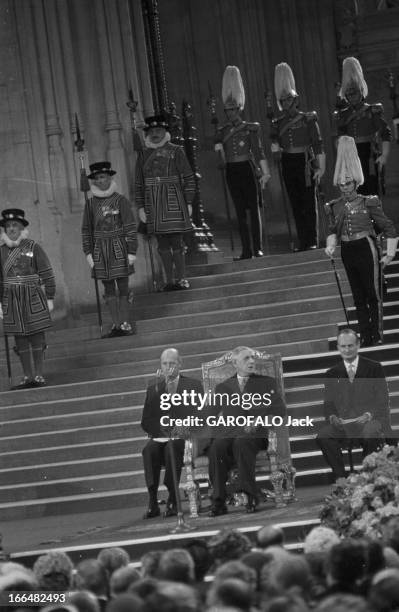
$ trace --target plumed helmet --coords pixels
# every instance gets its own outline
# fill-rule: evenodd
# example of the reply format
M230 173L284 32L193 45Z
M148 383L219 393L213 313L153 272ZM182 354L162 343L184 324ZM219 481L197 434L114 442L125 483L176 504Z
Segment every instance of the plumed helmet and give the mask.
M353 138L349 136L341 136L338 141L337 157L336 162L334 176L334 185L344 184L349 178L355 181L357 185L363 184L364 178L362 169L355 142Z
M339 94L341 97L345 97L347 92L352 88L355 88L361 92L363 98L366 98L368 94L368 87L364 77L362 67L359 61L354 57L344 58L342 72L342 80L341 89Z
M294 97L298 97L298 94L296 90L294 76L291 67L287 63L283 62L276 65L275 70L275 79L274 77L275 92L278 108L282 110L280 99L286 96L290 95Z
M239 68L235 66L227 66L224 73L222 83L222 97L225 109L240 108L238 109L243 110L245 105L245 92L241 75Z

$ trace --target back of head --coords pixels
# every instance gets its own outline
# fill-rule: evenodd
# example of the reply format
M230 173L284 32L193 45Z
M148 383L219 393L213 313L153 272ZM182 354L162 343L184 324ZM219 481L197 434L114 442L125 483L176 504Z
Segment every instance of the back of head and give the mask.
M210 589L208 593L207 600L208 606L223 606L234 607L246 611L250 610L252 603L252 595L253 591L250 584L236 578L230 578L220 582L216 582Z
M142 612L144 606L143 602L140 597L134 594L128 593L130 594L125 593L117 596L108 603L106 607L106 612Z
M292 595L282 595L280 596L271 598L265 601L262 606L262 612L308 612L309 608L305 603L302 598Z
M123 566L125 567L120 567L112 573L109 584L111 596L116 596L129 590L129 587L140 579L140 574L138 570L133 567L127 566Z
M399 570L394 568L390 568L381 571L376 574L372 580L371 586L369 590L369 600L376 612L387 612L399 609Z
M367 553L363 542L348 538L333 546L329 552L327 563L328 573L331 578L336 582L354 587L358 581L364 577L367 564Z
M121 567L127 566L130 561L129 555L125 549L118 547L110 547L112 548L107 548L100 551L97 557L97 559L110 575L116 570Z
M153 550L155 551L150 551L146 553L142 556L140 560L141 566L141 570L140 572L142 577L147 577L156 576L158 571L159 561L162 555L163 551L159 550Z
M92 592L96 595L108 595L108 576L102 564L96 559L88 559L79 563L76 569L76 576L75 578L77 589L86 589Z
M327 597L321 601L314 610L314 612L371 612L371 609L366 600L360 596L348 594L338 593L338 594Z
M185 548L189 553L194 561L195 575L195 579L198 581L202 581L204 577L209 570L213 562L213 560L209 552L207 543L205 539L195 539L189 541Z
M46 591L65 591L70 589L72 582L73 563L67 554L59 551L52 551L40 556L36 561L33 567L33 570L38 579L40 588Z
M158 569L158 577L162 580L169 580L189 584L193 582L195 577L194 568L194 561L188 552L184 549L177 549L166 550L160 557Z
M144 612L197 612L198 608L198 600L197 595L194 589L188 585L175 582L158 581L156 590L146 597L143 608Z
M221 563L235 559L239 559L242 555L251 550L251 543L247 536L236 530L228 528L224 528L209 540L208 545L210 553L215 561Z
M257 575L255 570L245 564L241 561L236 560L234 561L229 561L219 566L216 571L214 577L214 583L221 582L231 578L241 580L248 584L252 584L253 588L256 588L257 582Z
M340 539L337 533L331 528L320 525L320 526L315 527L306 535L304 542L304 553L326 552L330 550L334 544L339 543Z
M272 525L261 527L261 529L256 533L257 545L260 548L266 548L270 546L283 546L284 542L284 531L279 527Z
M394 517L390 518L383 528L383 532L382 533L383 537L383 541L385 545L390 547L396 551L399 555L399 515Z
M68 597L68 602L75 606L79 612L100 612L100 607L97 599L95 595L89 591L85 590L80 591L75 591L70 593Z

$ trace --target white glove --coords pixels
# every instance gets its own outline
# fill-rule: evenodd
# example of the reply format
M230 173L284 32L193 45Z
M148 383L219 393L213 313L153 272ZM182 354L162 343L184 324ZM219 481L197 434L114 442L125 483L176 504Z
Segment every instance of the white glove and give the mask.
M130 254L128 254L128 263L130 266L133 265L136 260L136 255Z
M1 303L0 306L0 318L2 321L4 314L3 316L3 311Z
M396 254L397 245L398 241L398 238L387 238L387 252L385 256L381 259L381 263L383 267L384 267L390 263L394 258Z
M189 215L190 219L192 216L192 205L190 204L187 205Z
M144 208L140 208L139 211L139 217L141 222L146 223L147 221L147 216L145 211Z
M48 309L50 313L54 310L54 301L52 299L48 299L47 302Z
M336 246L337 242L337 238L335 234L332 234L327 237L325 252L327 256L332 257L335 251Z
M264 189L269 180L270 180L271 176L270 174L262 174L259 178L261 189Z
M86 257L88 263L90 268L93 269L94 267L94 262L92 254L89 253Z

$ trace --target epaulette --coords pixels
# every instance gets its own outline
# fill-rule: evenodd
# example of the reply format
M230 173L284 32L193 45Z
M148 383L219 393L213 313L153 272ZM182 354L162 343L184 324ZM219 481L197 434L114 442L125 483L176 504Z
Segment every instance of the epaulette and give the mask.
M258 131L260 127L260 126L259 122L247 122L246 125L250 131Z
M324 204L325 211L328 215L331 212L333 207L341 198L337 198L329 201Z
M311 122L312 121L316 122L318 120L317 113L316 111L310 111L303 114L307 122Z
M383 106L382 103L376 103L370 105L371 112L374 114L382 115L384 112Z
M365 201L365 205L368 207L372 207L379 206L380 202L379 197L376 195L367 195L363 196Z

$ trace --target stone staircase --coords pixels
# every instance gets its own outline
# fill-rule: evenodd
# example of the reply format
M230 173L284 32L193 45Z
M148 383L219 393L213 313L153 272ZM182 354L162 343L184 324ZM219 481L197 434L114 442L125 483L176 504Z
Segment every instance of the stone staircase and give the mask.
M140 451L147 440L139 427L146 386L158 367L160 353L167 346L177 346L183 357L183 368L190 376L199 377L201 364L240 344L282 354L288 411L294 417L309 415L315 419L315 432L294 427L290 433L298 487L328 483L328 471L313 439L322 418L322 385L319 376L336 361L331 341L344 316L330 264L321 250L296 254L275 255L256 260L191 267L192 289L182 292L137 296L133 307L139 333L134 337L100 340L95 314L88 314L48 334L49 349L46 362L49 387L8 392L4 350L0 352L1 389L0 398L0 520L9 520L144 505L147 498ZM363 351L383 362L389 380L393 425L399 428L399 262L389 266L389 294L385 308L388 345ZM346 303L352 304L347 281L342 273L343 287ZM17 360L12 358L15 375L20 371Z

